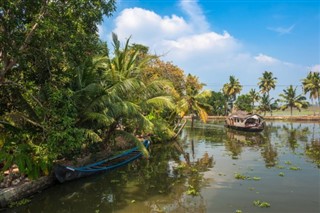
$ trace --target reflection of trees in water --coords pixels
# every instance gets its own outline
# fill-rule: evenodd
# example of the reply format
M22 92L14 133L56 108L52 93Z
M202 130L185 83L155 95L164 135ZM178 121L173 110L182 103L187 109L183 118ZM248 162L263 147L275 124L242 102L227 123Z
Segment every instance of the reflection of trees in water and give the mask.
M206 208L205 203L200 195L187 195L187 190L191 185L198 193L203 185L203 178L200 172L213 166L213 159L207 154L191 163L190 168L185 164L181 164L180 159L181 152L171 145L153 145L151 148L151 157L149 160L143 159L134 162L124 169L119 169L101 176L97 176L97 181L86 182L83 178L83 184L79 183L76 192L68 193L67 186L65 192L60 193L59 201L66 204L61 208L65 209L67 204L79 207L74 211L93 212L98 209L101 212L113 212L130 209L133 212L167 212L168 210L182 212L206 212ZM52 197L46 195L46 209L56 209L55 203L49 200L55 200L53 193ZM35 210L30 209L31 212L40 212ZM91 205L85 205L88 201ZM130 203L135 200L134 204Z
M272 167L276 165L277 157L277 150L269 141L263 148L261 152L261 154L263 157L265 161L266 166L268 167Z
M318 140L313 140L310 145L308 144L306 145L305 152L307 156L311 159L317 164L318 168L320 168L320 139L316 139Z
M186 128L187 131L184 131L182 137L183 140L189 139L191 140L192 139L196 141L201 141L199 140L206 141L210 141L210 143L221 143L225 137L223 126L222 126L219 128L197 128L197 126L192 129Z
M177 149L171 143L170 145L152 146L152 158L148 161L142 161L134 167L131 167L131 177L137 174L138 176L134 185L140 189L131 192L131 198L128 198L129 194L130 193L126 192L117 193L117 197L122 200L127 201L131 199L134 199L138 201L149 200L142 209L139 210L142 212L167 211L192 212L206 212L205 204L202 198L198 193L205 183L201 172L213 167L213 157L208 155L207 153L202 157L196 160L188 165L186 162L178 160L181 154L181 150ZM191 188L195 190L196 194L187 195L187 191ZM186 203L186 201L193 195L192 199ZM124 193L126 194L125 198L122 197ZM135 187L130 187L127 189L131 189ZM199 200L196 203L195 200Z
M270 141L270 134L271 134L270 130L271 128L264 130L263 133L259 133L243 132L232 130L227 130L226 133L227 138L225 141L225 145L227 149L227 150L231 151L233 157L240 155L242 151L242 147L256 147L261 150L261 154L265 161L267 167L268 166L274 166L277 160L277 151L274 147Z
M309 136L311 132L310 132L308 127L303 127L302 124L298 124L295 128L292 122L291 124L283 125L282 128L284 132L285 132L284 137L281 139L284 140L288 143L288 145L294 152L298 145L298 141L304 142L307 143L308 141L308 134Z
M312 136L310 145L309 143L306 144L305 151L306 155L314 162L317 164L318 168L320 168L320 122L319 124L315 124L314 122L312 130ZM318 125L318 127L315 126ZM315 131L317 130L318 132Z
M261 150L261 154L265 161L265 165L268 167L272 167L276 165L278 155L276 147L271 142L272 136L273 138L273 134L278 132L278 128L273 125L273 123L269 123L269 124L264 130L262 133L262 135L264 139L265 144L263 145Z
M305 153L312 161L316 163L320 169L320 123L303 123L291 122L283 124L273 131L272 132L276 137L279 141L283 143L283 145L288 146L294 153L301 144L303 146Z

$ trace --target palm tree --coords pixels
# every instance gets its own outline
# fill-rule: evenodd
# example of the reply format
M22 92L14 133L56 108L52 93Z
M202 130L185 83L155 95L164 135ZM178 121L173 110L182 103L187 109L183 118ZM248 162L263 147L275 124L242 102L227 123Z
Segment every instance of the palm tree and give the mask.
M271 72L266 71L262 74L264 75L258 79L260 80L258 83L259 89L260 87L260 92L263 94L267 93L269 96L269 93L271 89L275 89L276 83L276 77L273 77L273 73Z
M307 108L309 104L308 103L306 100L305 96L299 95L296 94L296 88L298 87L293 88L293 87L291 84L288 88L283 90L284 93L279 95L282 99L279 101L286 103L280 108L283 110L290 108L290 113L292 117L292 111L293 107L297 108L300 112L301 108Z
M309 72L308 76L304 79L302 79L302 83L305 94L309 92L310 94L310 98L313 99L318 99L318 104L320 107L320 73L318 72Z
M258 110L265 113L264 114L265 116L267 111L271 111L272 105L272 103L271 103L273 99L274 98L270 98L268 94L263 94L263 95L260 100L260 105L258 106Z
M252 109L254 109L254 106L255 102L259 101L260 100L260 96L258 92L254 89L251 89L248 94L250 97L252 101Z
M191 115L191 128L193 128L195 116L197 115L204 122L206 122L208 117L208 113L207 113L211 108L211 106L206 102L207 98L211 96L211 91L207 90L202 91L203 84L198 83L198 78L190 74L187 76L186 83L186 95L183 96L180 100L177 105L177 111L181 118L188 114Z
M233 103L236 99L236 95L240 93L242 89L242 87L238 79L237 80L234 76L230 76L229 79L229 83L224 84L223 87L223 92L228 98L231 103L231 110L233 107Z
M108 56L96 57L91 67L84 71L79 72L77 85L80 86L76 92L74 98L80 113L79 125L84 126L92 131L90 135L104 141L108 141L113 137L120 135L132 141L138 142L135 135L144 132L152 132L153 124L147 116L151 110L168 107L173 108L172 100L169 93L170 84L166 81L156 80L148 83L141 75L142 70L146 64L150 61L150 57L139 58L139 49L130 49L129 44L129 38L126 42L123 49L120 48L120 43L117 36L113 33L113 42L114 50L113 57Z

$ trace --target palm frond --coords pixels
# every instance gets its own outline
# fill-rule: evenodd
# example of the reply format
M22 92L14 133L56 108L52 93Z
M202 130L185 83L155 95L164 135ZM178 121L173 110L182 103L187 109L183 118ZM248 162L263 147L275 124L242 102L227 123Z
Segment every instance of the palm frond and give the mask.
M174 109L175 105L174 104L171 96L157 96L159 97L155 97L147 100L146 103L148 105L153 107L162 109L166 108L170 109Z
M139 140L133 135L125 131L121 130L116 130L115 133L116 136L120 136L124 138L126 141L135 143L136 144L143 155L144 156L147 158L151 157L150 156L149 152L148 151L143 144L143 142Z
M87 138L95 143L97 142L101 142L102 140L102 139L97 133L92 130L88 129L86 129L85 132L85 134Z

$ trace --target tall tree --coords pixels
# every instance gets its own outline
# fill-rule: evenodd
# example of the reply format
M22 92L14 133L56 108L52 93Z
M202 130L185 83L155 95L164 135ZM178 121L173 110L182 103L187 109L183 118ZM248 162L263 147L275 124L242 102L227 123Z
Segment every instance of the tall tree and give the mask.
M237 109L244 111L251 112L253 111L252 101L251 97L247 94L242 94L244 95L239 95L236 101L235 100L235 105Z
M0 62L1 66L0 75L0 83L4 83L5 80L12 81L13 76L19 79L23 77L34 77L38 74L38 81L43 81L55 75L59 68L61 72L66 69L70 64L75 65L79 63L94 52L98 40L97 29L97 25L102 21L103 15L110 16L115 9L115 0L106 1L104 0L64 1L52 1L46 0L42 1L24 0L26 1L7 0L0 3ZM56 67L64 63L65 67Z
M186 80L186 91L185 95L181 97L181 99L177 104L177 110L180 116L183 117L186 115L190 115L191 117L191 128L193 128L195 116L199 116L200 119L204 122L206 122L208 117L208 112L210 111L211 107L207 102L207 98L211 96L211 92L208 90L202 90L203 86L203 84L199 83L199 81L197 77L190 74L188 74Z
M106 143L119 134L123 137L130 137L130 141L137 141L134 135L146 133L153 133L155 117L160 121L161 111L168 109L173 110L174 107L171 94L173 84L167 80L151 76L147 79L144 75L144 70L149 64L152 57L145 52L141 53L141 47L136 45L130 47L129 43L130 39L128 39L122 49L116 34L113 34L113 45L114 49L112 54L102 57L98 57L94 60L93 67L85 70L84 73L92 71L96 74L97 78L88 78L95 80L77 92L77 101L76 102L81 109L82 118L78 121L87 128L92 127L95 133L100 129L104 129L106 134L101 136Z
M318 99L318 104L320 107L320 73L318 72L309 72L308 76L306 78L302 79L302 83L305 94L308 93L310 93L310 98L313 99Z
M258 108L258 111L263 112L265 116L267 111L268 112L272 113L272 110L277 108L277 103L275 102L271 102L275 99L271 98L268 94L263 94L263 95L260 100Z
M307 108L309 104L308 103L305 97L301 95L297 95L296 91L297 87L293 88L293 86L291 85L286 89L284 89L282 94L278 95L282 98L279 100L285 104L281 106L281 109L284 110L288 108L290 108L290 113L292 117L292 110L293 108L297 108L300 112L301 108Z
M229 83L224 84L223 87L223 92L228 98L231 104L231 110L233 107L233 103L236 99L236 95L240 93L242 89L242 87L238 79L237 80L234 76L230 76L229 79Z
M212 107L212 114L215 115L226 115L227 107L227 100L225 95L221 92L219 92L211 91L211 97L208 98L208 102Z
M8 168L13 164L17 164L21 172L29 175L29 177L34 177L41 172L48 173L53 160L67 153L71 154L76 150L80 148L85 139L83 129L76 127L77 111L71 98L74 92L69 90L75 67L82 64L88 58L99 52L106 50L106 46L100 42L97 32L97 25L103 20L103 15L110 16L115 9L115 0L51 1L47 0L39 1L27 0L21 1L7 0L0 3L0 123L5 124L0 126L0 134L4 133L6 141L0 150L1 159L6 163L4 169Z
M276 85L277 79L276 77L273 77L273 73L271 72L266 71L262 74L264 75L258 79L260 80L258 83L259 89L260 87L260 92L263 94L268 94L268 96L271 89L275 89Z
M254 89L251 89L248 94L251 100L252 108L253 110L254 108L254 106L256 102L260 100L260 96L258 92Z

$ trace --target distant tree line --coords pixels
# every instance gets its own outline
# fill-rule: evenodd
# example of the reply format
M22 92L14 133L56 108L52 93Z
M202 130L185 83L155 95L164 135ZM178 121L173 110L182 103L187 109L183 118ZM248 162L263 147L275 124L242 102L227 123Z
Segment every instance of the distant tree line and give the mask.
M260 91L256 91L255 89L251 89L247 94L242 94L237 97L240 93L242 89L242 86L239 81L234 76L230 76L228 83L224 84L220 92L212 92L212 95L209 101L213 107L212 115L226 115L232 111L232 109L237 109L251 112L255 111L265 114L269 111L272 116L272 111L277 109L284 110L289 108L292 116L293 107L300 111L303 108L308 108L310 104L304 95L297 92L297 88L290 85L280 94L278 99L275 99L270 96L269 92L276 87L277 78L273 76L273 72L265 71L259 79L258 84ZM301 80L305 95L309 93L311 100L318 100L319 105L320 83L320 72L309 72L308 76Z

